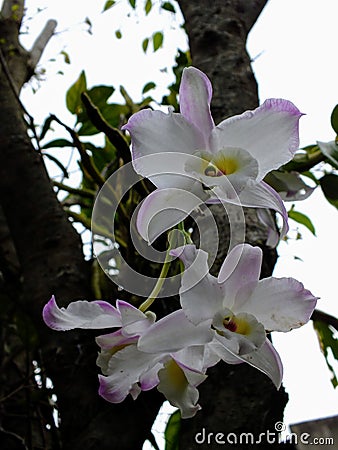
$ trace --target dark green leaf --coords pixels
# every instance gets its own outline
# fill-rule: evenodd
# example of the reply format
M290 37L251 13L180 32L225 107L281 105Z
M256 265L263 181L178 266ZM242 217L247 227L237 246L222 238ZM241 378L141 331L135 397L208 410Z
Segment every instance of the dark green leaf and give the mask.
M136 5L136 0L129 0L129 2L133 9L135 9Z
M334 108L331 114L331 125L336 134L338 135L338 103Z
M50 128L51 123L53 120L54 119L50 116L46 118L44 124L43 124L41 133L39 139L41 140L43 139Z
M116 30L115 33L115 35L117 39L121 39L122 38L122 34L120 30Z
M337 375L335 374L334 369L328 360L328 349L331 349L333 357L338 361L338 342L337 338L335 338L333 330L325 323L318 321L314 321L313 325L317 333L318 338L320 343L320 346L326 360L328 367L332 374L331 381L334 387L337 387L338 385Z
M64 60L66 64L70 64L70 58L68 53L63 50L63 51L60 52L60 54L64 56Z
M179 450L179 436L181 425L181 415L179 410L177 410L171 415L169 419L164 433L166 445L165 446L165 450Z
M45 144L45 145L40 148L44 149L53 148L70 147L74 147L74 144L71 142L65 139L64 139L60 138L62 139L57 139L49 142Z
M103 106L99 107L101 114L110 125L117 128L120 124L121 115L125 115L128 111L128 107L126 105L112 104L107 104L107 103ZM82 115L83 119L82 121L81 119L82 125L78 132L79 135L85 135L87 136L96 134L99 132L97 129L87 117L86 115L85 119Z
M105 4L102 12L104 12L108 10L116 3L115 0L107 0Z
M310 232L314 235L316 235L314 226L312 222L309 218L309 217L304 214L297 211L296 211L292 208L288 213L289 218L290 218L299 223L303 225L307 228L308 228Z
M154 52L156 52L161 46L162 48L163 42L163 33L161 32L157 32L152 35L153 46Z
M148 47L149 41L149 39L147 38L145 38L142 43L142 47L145 54L146 52Z
M148 15L152 8L152 1L150 0L146 0L145 7L145 11L146 15Z
M82 71L79 77L73 85L68 89L66 96L66 104L69 111L73 114L79 114L83 108L81 98L81 93L86 90L86 78L85 73L86 72Z
M327 174L322 177L319 181L323 192L325 196L329 203L336 207L338 210L338 175L332 174Z
M173 5L171 4L173 3L168 2L164 2L161 6L161 8L165 10L170 12L175 13L176 11Z
M150 90L155 88L156 86L157 85L153 82L150 82L148 83L143 87L142 94L144 94L148 92Z

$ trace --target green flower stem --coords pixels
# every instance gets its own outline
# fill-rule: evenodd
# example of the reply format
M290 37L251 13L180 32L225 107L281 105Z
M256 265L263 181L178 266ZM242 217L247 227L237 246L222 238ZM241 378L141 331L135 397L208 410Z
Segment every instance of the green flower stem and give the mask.
M149 297L140 305L139 310L143 312L145 312L153 303L156 299L163 285L170 266L170 261L165 261L162 267L162 269L159 277ZM169 251L168 249L167 255L169 255Z
M156 299L165 281L166 277L168 273L171 262L170 251L171 249L175 248L176 244L176 236L174 230L168 233L168 238L169 244L166 253L165 259L158 279L152 291L147 299L140 305L139 310L145 312L153 303Z

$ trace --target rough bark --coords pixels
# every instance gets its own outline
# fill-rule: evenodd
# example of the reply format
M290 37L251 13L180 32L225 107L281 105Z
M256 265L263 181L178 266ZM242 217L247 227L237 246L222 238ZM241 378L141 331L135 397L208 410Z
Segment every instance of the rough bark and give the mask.
M12 300L12 307L24 312L32 323L38 339L37 346L22 349L30 370L21 372L18 383L24 383L24 389L20 389L17 396L15 389L21 387L12 382L10 369L2 379L1 400L0 447L7 448L14 441L30 448L96 449L134 449L141 448L162 401L161 395L156 392L136 402L126 402L121 405L111 405L98 397L97 368L95 362L97 352L92 333L76 332L63 334L51 331L43 324L41 315L42 307L54 293L61 305L76 299L93 299L90 287L90 268L83 255L81 241L61 207L54 192L40 153L34 147L28 135L27 115L19 100L19 94L23 85L34 73L35 66L53 30L53 23L48 24L29 53L19 44L18 37L24 6L24 0L6 0L1 11L0 25L1 61L0 86L0 202L4 217L4 231L8 225L8 233L13 242L1 240L1 254L7 257L9 251L16 253L21 272L17 294L5 298ZM61 421L57 439L41 439L33 430L32 414L25 399L34 397L39 391L35 382L31 363L33 358L38 360L40 367L44 370L43 377L49 376L54 384ZM40 428L46 433L46 416L41 418ZM0 271L4 274L6 264L1 264ZM13 367L19 368L14 359ZM48 402L47 392L43 401ZM8 418L16 415L15 421ZM4 296L0 299L4 306Z
M197 1L179 0L186 24L193 64L207 74L212 81L214 93L212 103L212 112L216 123L227 117L258 106L257 84L250 63L250 58L246 50L246 40L248 34L266 3L266 0L253 0L241 1L233 0ZM200 386L200 402L203 408L193 419L182 421L180 448L189 450L202 447L195 440L196 433L201 432L203 428L214 436L218 433L235 433L238 437L241 433L250 432L256 436L269 430L275 432L274 424L282 419L287 396L282 387L278 392L270 380L260 372L245 364L234 366L220 364L210 370L208 380ZM277 258L276 251L266 247L267 231L259 222L254 209L246 209L246 242L260 246L264 253L264 259L261 276L266 277L271 274ZM212 209L217 221L221 240L219 253L213 270L217 270L223 260L229 245L230 228L228 219L223 210L215 205ZM229 207L228 214L231 214L236 239L236 231L241 225L235 208ZM220 448L213 436L208 444L208 449ZM264 443L257 445L250 445L251 448L264 448ZM245 448L245 445L237 444L235 448ZM278 448L278 444L274 443L274 448Z

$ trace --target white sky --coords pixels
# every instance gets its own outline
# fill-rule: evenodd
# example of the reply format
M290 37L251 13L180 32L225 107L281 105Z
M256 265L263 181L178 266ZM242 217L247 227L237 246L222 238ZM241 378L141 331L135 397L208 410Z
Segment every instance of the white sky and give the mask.
M105 1L75 0L67 3L67 11L61 7L59 0L28 0L27 5L32 15L37 6L49 5L46 10L28 22L31 34L23 37L28 46L41 28L46 18L57 18L59 33L52 40L41 63L47 70L47 80L34 96L31 92L31 87L27 87L22 97L27 108L39 124L50 113L55 113L72 127L74 119L65 109L65 92L78 76L81 70L85 69L89 87L98 84L106 84L118 87L122 83L134 100L140 100L142 87L149 81L154 81L160 88L150 93L159 101L167 86L172 80L170 68L173 64L176 47L186 50L186 38L170 13L153 11L145 20L142 10L128 18L123 15L125 1L121 1L108 12L100 14ZM248 49L252 59L260 54L253 65L259 85L260 100L271 97L283 97L294 102L299 109L307 115L301 119L301 146L311 144L318 140L326 141L334 139L329 120L331 111L338 100L337 77L337 28L338 0L270 0L249 37ZM335 238L338 227L338 212L326 202L318 190L310 199L296 204L296 209L310 216L317 230L317 238L313 237L307 230L301 229L303 240L280 244L279 250L280 256L274 276L292 276L303 282L307 288L320 297L319 308L333 315L338 314L338 305L336 281L338 244ZM285 369L284 384L291 397L285 412L285 423L294 423L336 414L338 395L332 388L324 359L320 353L317 340L310 323L299 330L273 337L276 346L281 355ZM161 29L165 30L165 47L153 54L150 47L145 58L140 44L144 38ZM93 36L89 35L83 22L88 15L93 24ZM59 54L62 49L69 53L71 65L61 64L62 58ZM115 30L121 30L123 38L118 41L115 36ZM64 75L56 74L61 65ZM119 101L119 96L114 94L112 100ZM56 58L57 63L49 62L50 58ZM50 134L50 140L60 136ZM168 68L168 73L162 72L162 68ZM295 260L294 256L300 257L303 261Z

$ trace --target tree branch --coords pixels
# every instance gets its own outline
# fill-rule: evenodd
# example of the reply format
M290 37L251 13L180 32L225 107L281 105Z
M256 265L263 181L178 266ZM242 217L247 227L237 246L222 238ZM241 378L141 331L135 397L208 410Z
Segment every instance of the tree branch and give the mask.
M1 11L1 15L3 19L11 19L15 21L18 27L18 29L20 28L24 13L24 0L4 0L3 6Z
M42 31L35 41L32 48L30 52L29 63L30 68L33 72L37 65L46 46L53 35L57 25L57 22L54 20L49 20L45 25L44 29Z

